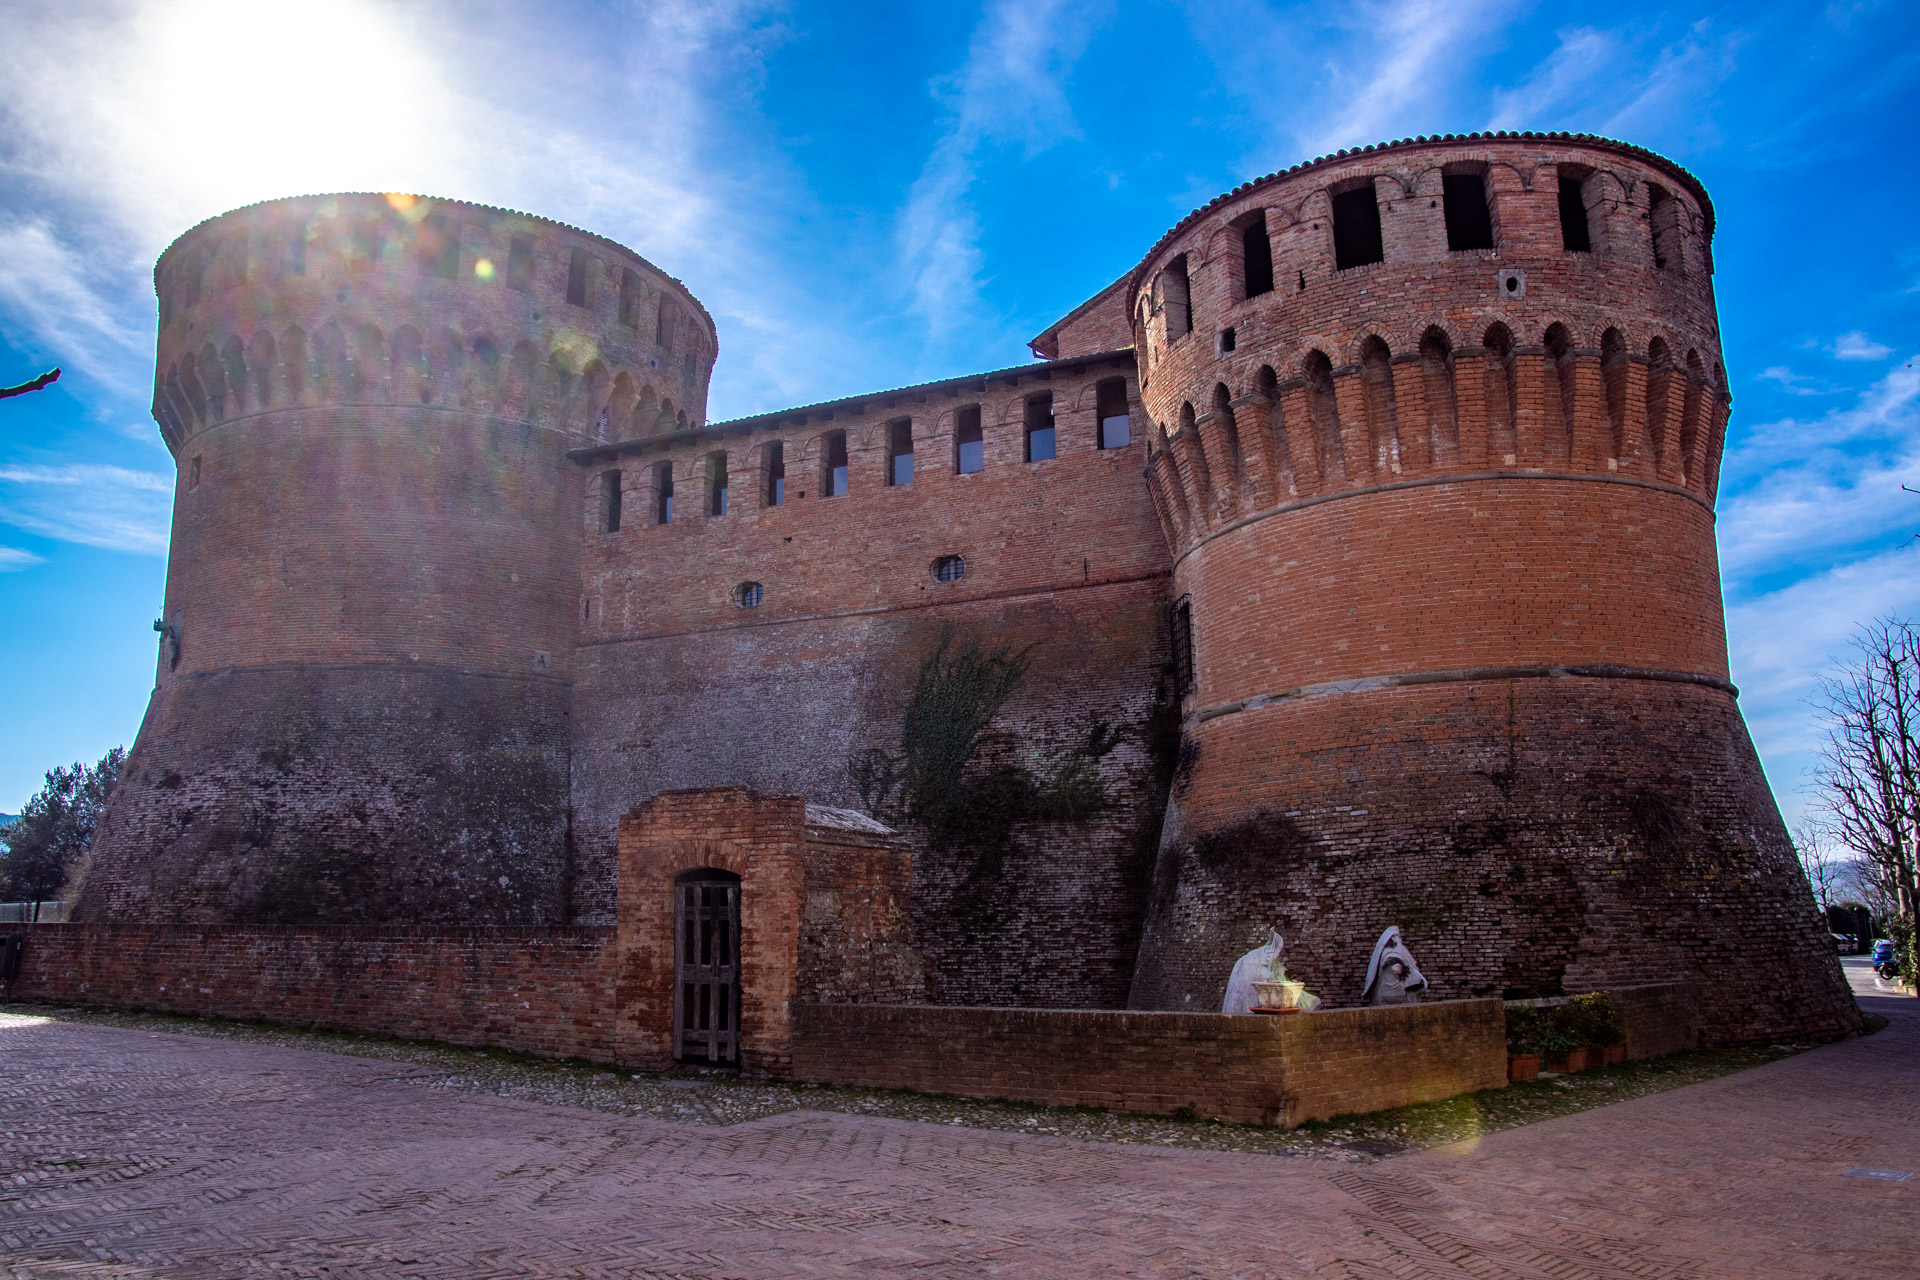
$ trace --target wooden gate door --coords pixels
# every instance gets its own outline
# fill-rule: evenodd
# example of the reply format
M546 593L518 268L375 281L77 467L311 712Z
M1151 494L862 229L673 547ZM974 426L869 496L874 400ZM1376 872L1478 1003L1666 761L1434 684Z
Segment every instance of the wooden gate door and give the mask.
M676 977L674 1055L682 1061L732 1064L738 1062L739 1010L738 950L740 882L736 879L715 877L684 880L676 885Z

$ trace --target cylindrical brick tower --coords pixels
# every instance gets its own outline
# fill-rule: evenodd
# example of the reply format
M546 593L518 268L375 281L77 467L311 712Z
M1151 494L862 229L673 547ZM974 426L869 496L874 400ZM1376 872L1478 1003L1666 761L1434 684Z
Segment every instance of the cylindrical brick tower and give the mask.
M621 246L566 226L509 211L421 197L353 194L270 201L208 220L173 243L155 268L160 305L155 415L178 470L157 690L100 833L77 916L93 920L558 924L568 914L571 673L580 610L581 479L564 451L592 441L678 429L702 421L716 341L711 319L682 286Z
M1698 978L1706 1033L1715 1040L1842 1032L1858 1022L1728 683L1712 506L1729 403L1711 282L1712 207L1697 180L1655 154L1600 139L1559 135L1481 135L1406 141L1344 153L1248 184L1190 216L1157 244L1129 281L1143 396L1155 426L1147 479L1174 555L1175 631L1191 626L1182 752L1131 1002L1142 1008L1215 1008L1234 957L1279 928L1291 968L1335 1004L1358 1003L1371 947L1384 926L1399 924L1438 997L1549 995L1608 986Z

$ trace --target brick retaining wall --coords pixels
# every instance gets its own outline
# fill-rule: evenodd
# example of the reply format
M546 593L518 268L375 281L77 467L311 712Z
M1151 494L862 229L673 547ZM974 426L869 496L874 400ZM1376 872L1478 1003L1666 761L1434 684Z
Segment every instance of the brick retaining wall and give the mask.
M1296 1125L1305 1121L1432 1100L1505 1084L1504 1015L1499 1000L1470 1000L1391 1008L1352 1009L1281 1018L1185 1013L802 1004L794 1008L794 1078L815 1083L910 1089L951 1095L1162 1114L1189 1108L1200 1116L1242 1123Z
M540 1056L613 1060L613 929L603 927L462 929L232 926L22 925L26 940L14 998L266 1021L524 1051Z

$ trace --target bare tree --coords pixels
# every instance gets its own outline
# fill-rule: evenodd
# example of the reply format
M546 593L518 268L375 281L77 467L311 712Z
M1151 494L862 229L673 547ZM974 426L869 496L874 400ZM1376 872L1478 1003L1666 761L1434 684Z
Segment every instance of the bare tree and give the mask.
M1913 938L1916 902L1920 902L1920 880L1916 880L1916 837L1920 814L1920 632L1911 621L1886 617L1867 626L1854 638L1855 657L1836 674L1822 679L1818 704L1829 730L1816 780L1825 826L1839 844L1865 861L1865 874L1886 898L1904 938Z
M59 379L62 371L56 367L46 373L20 384L0 388L0 399L10 398L42 389Z
M1842 882L1849 865L1832 836L1819 824L1803 823L1794 828L1790 835L1818 905L1823 912L1834 903L1837 894L1842 891Z

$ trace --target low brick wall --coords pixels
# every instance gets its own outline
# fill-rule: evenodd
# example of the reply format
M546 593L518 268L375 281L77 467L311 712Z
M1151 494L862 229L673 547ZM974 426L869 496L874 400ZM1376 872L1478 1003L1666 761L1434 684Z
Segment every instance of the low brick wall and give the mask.
M42 925L0 929L26 936L14 998L266 1021L523 1051L545 1056L613 1061L613 928L465 928L461 929L237 926Z
M1689 981L1609 988L1609 994L1621 1018L1629 1059L1651 1058L1698 1047L1700 1034L1700 1014L1697 988Z
M793 1076L814 1083L912 1089L932 1093L1159 1114L1191 1109L1197 1115L1240 1123L1282 1125L1427 1101L1505 1084L1504 1017L1500 1000L1477 1000L1275 1017L1177 1013L910 1006L799 1004L793 1012Z

